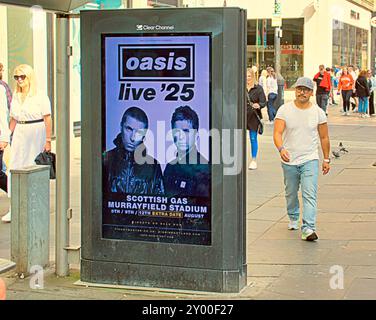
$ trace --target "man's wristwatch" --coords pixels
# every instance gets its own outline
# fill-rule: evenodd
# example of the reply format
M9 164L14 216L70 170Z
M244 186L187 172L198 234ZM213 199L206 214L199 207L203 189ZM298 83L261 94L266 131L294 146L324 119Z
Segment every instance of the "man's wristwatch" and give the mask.
M284 146L282 146L278 148L279 153L280 152L284 149L285 149Z
M329 163L332 161L329 159L323 159L324 162Z

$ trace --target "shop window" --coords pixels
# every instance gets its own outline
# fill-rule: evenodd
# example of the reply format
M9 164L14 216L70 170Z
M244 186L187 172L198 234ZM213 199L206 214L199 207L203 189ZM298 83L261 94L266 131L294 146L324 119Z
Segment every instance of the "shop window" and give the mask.
M289 88L296 82L297 78L303 75L303 59L304 51L303 42L304 18L298 18L296 19L283 19L282 23L283 35L281 42L281 73L286 81L286 87ZM274 67L275 60L274 41L275 28L271 26L271 19L255 19L248 20L247 49L247 66L258 66L259 75L262 70L270 66Z
M332 51L333 59L333 65L336 66L355 65L360 69L366 69L368 62L368 31L339 21L337 20L333 20L333 47Z

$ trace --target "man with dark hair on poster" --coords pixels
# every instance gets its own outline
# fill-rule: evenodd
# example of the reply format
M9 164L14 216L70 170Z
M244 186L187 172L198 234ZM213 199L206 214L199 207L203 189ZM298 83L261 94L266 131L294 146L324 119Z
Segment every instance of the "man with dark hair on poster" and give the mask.
M148 127L148 118L144 111L137 107L130 107L124 113L121 121L120 132L114 140L115 148L109 151L104 153L104 182L106 191L117 193L159 195L164 194L162 174L160 164L153 158L146 154L146 149L143 143ZM142 148L142 159L138 159L135 152L137 148Z
M171 123L174 143L177 149L176 158L167 164L164 174L164 184L167 196L180 196L203 197L208 197L210 188L210 168L208 164L208 160L198 151L196 146L199 123L199 119L197 113L188 106L179 106L174 112L172 116Z

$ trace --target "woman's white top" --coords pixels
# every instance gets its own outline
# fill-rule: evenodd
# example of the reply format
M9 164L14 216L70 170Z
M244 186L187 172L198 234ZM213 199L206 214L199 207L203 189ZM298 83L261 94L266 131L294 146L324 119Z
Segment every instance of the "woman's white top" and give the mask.
M26 121L43 119L44 115L51 115L51 105L49 99L47 95L39 94L33 96L28 94L22 104L20 93L14 93L10 113L10 117L11 117L18 121Z
M273 93L278 94L278 85L277 80L270 76L269 76L266 81L267 83L268 94Z
M260 76L259 81L259 85L262 86L263 90L264 88L264 92L266 96L268 95L267 86L267 78L264 76Z
M35 165L35 158L43 151L46 141L46 127L44 121L33 123L17 123L14 130L11 146L9 169L20 169L29 166ZM51 107L49 99L46 95L38 94L34 96L28 95L22 104L19 94L15 93L12 101L10 115L13 118L18 121L24 121L39 120L44 118L44 116L51 114ZM10 192L11 176L9 173L8 178L8 195L10 198Z

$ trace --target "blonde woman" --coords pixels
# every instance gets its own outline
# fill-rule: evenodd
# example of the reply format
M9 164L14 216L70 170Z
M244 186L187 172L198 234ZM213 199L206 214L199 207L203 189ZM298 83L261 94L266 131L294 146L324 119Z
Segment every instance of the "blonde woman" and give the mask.
M265 94L261 86L256 83L256 79L255 74L253 70L249 68L247 71L247 92L249 99L247 97L248 108L251 108L251 112L247 112L247 129L249 130L249 134L251 147L251 155L252 159L248 169L253 170L257 170L257 162L256 160L258 152L258 135L259 119L262 119L262 114L261 109L266 106L266 99Z
M14 73L14 79L16 83L11 106L10 117L10 129L13 134L9 166L9 170L18 169L35 164L35 159L40 152L45 151L51 151L51 106L48 96L38 91L37 89L34 71L30 65L23 64L16 67ZM7 215L2 218L2 222L10 222L11 218L11 210ZM8 188L8 194L10 197L10 188ZM9 176L8 184L10 187L10 181Z
M259 79L259 84L263 89L266 97L268 95L267 84L268 71L264 69L263 71L262 69L261 75Z

